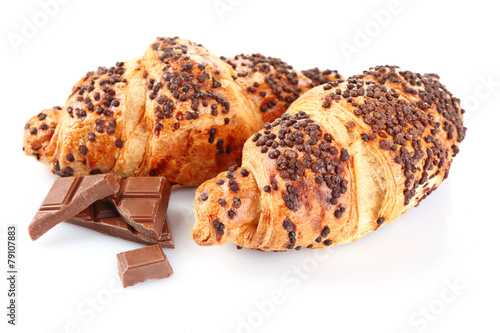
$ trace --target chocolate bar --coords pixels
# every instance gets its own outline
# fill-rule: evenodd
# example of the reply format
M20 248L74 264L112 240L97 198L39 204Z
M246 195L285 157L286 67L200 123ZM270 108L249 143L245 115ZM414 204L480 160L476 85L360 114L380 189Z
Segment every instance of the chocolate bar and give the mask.
M56 179L37 212L28 228L29 234L32 240L36 240L45 233L59 223L76 215L97 200L102 199L116 193L121 187L114 176L107 174L80 177L65 177Z
M171 192L171 187L168 181L163 177L131 177L126 179L119 179L120 185L120 190L116 194L109 197L116 207L120 214L128 224L141 233L151 238L157 239L161 239Z
M160 279L169 277L173 274L173 270L168 261L163 251L159 245L153 245L151 246L145 247L117 254L118 270L124 288L152 279Z
M125 222L116 209L113 204L106 199L96 201L96 202L75 216L67 220L66 222L83 227L94 230L107 235L135 242L148 245L158 244L163 247L170 248L175 248L171 235L167 216L165 215L161 237L157 240L140 233Z

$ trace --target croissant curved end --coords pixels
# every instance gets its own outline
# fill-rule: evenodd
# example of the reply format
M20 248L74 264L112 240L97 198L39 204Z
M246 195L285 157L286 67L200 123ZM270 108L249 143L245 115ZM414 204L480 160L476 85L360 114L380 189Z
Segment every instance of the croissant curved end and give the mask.
M26 155L35 157L40 161L46 163L49 158L49 154L46 150L55 132L61 114L62 108L57 106L50 109L46 109L29 119L24 128L23 144L23 150Z
M256 181L249 169L232 166L229 172L222 173L217 177L202 184L196 191L195 204L196 222L191 232L191 236L196 243L203 246L218 245L229 243L244 247L255 247L255 241L254 236L257 229L261 213L260 195Z

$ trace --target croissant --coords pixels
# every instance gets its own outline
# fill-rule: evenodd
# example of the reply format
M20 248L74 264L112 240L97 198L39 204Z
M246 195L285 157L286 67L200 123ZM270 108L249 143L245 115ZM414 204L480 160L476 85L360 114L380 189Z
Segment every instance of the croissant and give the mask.
M422 75L402 70L394 66L379 66L343 81L328 83L310 90L296 100L280 118L266 125L244 144L242 166L231 166L229 170L206 182L197 189L195 203L196 222L190 235L200 245L213 245L227 243L264 251L281 251L305 248L321 248L354 241L384 225L391 223L425 198L447 177L452 159L458 152L467 129L463 126L463 111L458 100L441 84L437 75L431 74Z
M234 164L240 162L243 143L265 123L279 117L296 98L314 86L341 78L336 71L320 71L316 69L300 72L278 59L255 54L250 56L240 55L233 58L219 58L199 44L176 38L157 38L141 58L119 63L109 68L101 67L96 71L89 72L74 86L65 106L44 110L30 119L24 128L23 149L27 155L34 156L56 174L63 176L111 173L121 177L136 176L164 176L172 183L191 186L198 185Z

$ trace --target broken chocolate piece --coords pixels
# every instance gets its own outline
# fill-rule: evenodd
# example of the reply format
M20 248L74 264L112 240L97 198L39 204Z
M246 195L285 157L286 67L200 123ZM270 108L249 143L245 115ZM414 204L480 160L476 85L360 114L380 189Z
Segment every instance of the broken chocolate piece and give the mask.
M96 202L74 217L70 218L66 222L83 227L111 236L139 243L149 245L158 244L163 247L170 248L175 248L171 235L167 216L165 216L161 237L157 240L142 234L126 223L120 215L112 203L105 199L96 201Z
M117 254L118 270L124 288L152 279L160 279L169 277L173 274L173 270L168 261L165 254L159 245L153 245Z
M59 223L76 215L97 200L102 199L116 193L120 188L119 184L114 176L107 174L100 175L69 177L65 177L56 179L37 212L34 218L28 228L29 234L32 240L36 240L45 233Z
M126 179L120 180L120 189L115 195L108 197L115 205L120 214L128 224L141 233L149 237L156 239L161 239L171 192L171 187L168 181L163 177L131 177Z

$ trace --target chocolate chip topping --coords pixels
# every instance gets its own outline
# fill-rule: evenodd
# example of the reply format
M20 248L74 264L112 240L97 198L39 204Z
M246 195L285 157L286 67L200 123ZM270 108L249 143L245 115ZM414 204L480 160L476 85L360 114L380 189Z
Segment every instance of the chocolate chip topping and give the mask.
M250 94L258 94L259 98L265 97L265 99L256 99L260 102L259 109L263 112L268 112L276 110L280 113L287 108L296 99L301 95L302 89L299 85L299 80L298 73L289 65L278 58L268 57L258 54L246 55L242 54L231 58L220 57L234 68L237 74L235 78L236 82L243 86L246 91ZM315 86L312 82L310 86Z
M238 209L239 208L240 208L242 203L240 198L236 197L234 197L233 200L233 204L234 208Z
M86 156L90 153L95 146L89 144L95 142L99 145L108 145L108 139L110 143L115 143L118 148L122 141L114 139L114 135L117 130L117 120L116 116L120 113L119 111L121 95L120 93L128 83L126 78L124 77L125 69L123 62L117 62L115 66L109 67L100 67L95 71L88 72L75 86L68 100L65 110L72 122L86 122L89 126L89 131L83 133L79 140L79 144L76 151L69 153L67 149L62 148L60 154L67 154L59 160L61 161L58 169L54 168L55 173L64 176L73 175L74 171L70 166L65 167L69 163L82 163L88 166L89 173L95 174L101 172L101 170L91 166L96 162ZM43 120L51 118L44 113L38 114L38 118ZM78 156L77 152L86 157L83 158ZM62 110L60 107L54 110Z
M222 223L221 223L219 219L217 219L213 221L213 226L216 231L216 238L219 242L224 234L225 225Z
M330 228L327 226L325 226L322 231L321 233L321 237L326 238L330 233Z
M332 245L333 241L332 243L332 240L326 240L322 243L326 246L328 246Z
M80 153L84 155L86 155L88 151L87 147L83 145L82 144L79 148Z
M378 218L376 222L378 226L382 225L384 223L385 219L383 217L379 217L381 218Z
M349 154L345 148L339 155L339 149L333 145L331 135L323 132L319 124L308 117L306 113L302 111L295 115L284 114L272 124L268 123L264 125L264 130L254 136L252 140L257 147L269 147L273 149L267 153L269 158L275 160L276 172L287 184L280 194L287 208L293 211L300 207L300 186L298 180L305 175L306 168L313 173L316 184L327 187L332 194L328 199L328 204L338 205L338 198L347 191L347 182L342 176L344 164L349 162ZM270 179L270 186L264 187L264 191L277 190L277 182Z
M234 210L230 209L227 214L230 219L234 218L236 216L236 212Z
M209 114L217 117L219 113L226 114L230 111L230 103L219 90L222 86L223 77L218 69L195 60L204 55L206 51L202 46L176 37L172 38L159 37L151 46L154 55L160 62L164 63L163 74L159 77L149 76L147 87L150 101L153 105L156 117L155 133L158 137L167 125L170 130L180 129L182 122L189 122L199 118L201 114ZM188 111L180 112L186 107L178 108L185 103L188 103ZM172 124L167 120L175 116L178 121ZM213 143L214 137L210 136L209 142Z
M323 100L323 107L328 109L332 104L343 100L355 107L353 113L371 128L371 132L361 133L361 139L366 142L376 141L379 147L392 155L396 163L400 164L405 177L404 204L408 205L417 192L417 186L424 185L430 179L441 173L446 174L449 167L448 155L455 156L458 152L458 146L454 145L454 140L460 142L465 138L466 129L463 125L463 113L458 100L439 82L434 74L423 75L401 70L394 66L378 66L360 75L353 76L340 86L339 82L325 85L326 94ZM417 98L417 102L404 97ZM343 154L342 159L348 158L348 154Z
M312 85L315 86L321 85L335 81L341 78L340 74L335 70L324 70L322 71L317 68L312 68L314 69L304 70L301 72L312 81Z

